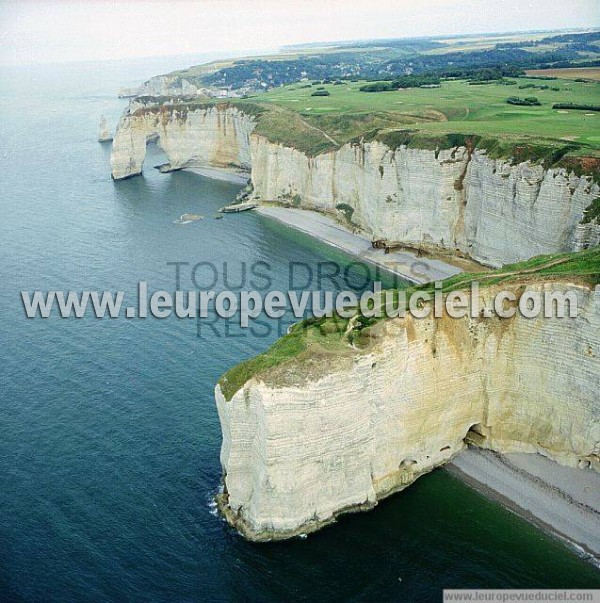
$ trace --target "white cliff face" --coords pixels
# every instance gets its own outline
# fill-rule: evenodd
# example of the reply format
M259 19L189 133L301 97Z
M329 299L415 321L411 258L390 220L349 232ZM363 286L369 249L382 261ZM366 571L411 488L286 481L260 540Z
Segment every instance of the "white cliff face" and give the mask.
M558 283L527 286L538 291L577 289L579 317L559 319L485 319L394 319L379 323L371 348L329 359L330 373L312 378L307 362L294 365L294 371L274 370L262 378L252 379L227 402L217 386L216 398L223 434L221 461L224 471L225 492L219 503L229 522L249 538L257 540L285 538L320 528L345 511L369 508L391 493L403 489L421 475L448 461L465 447L465 437L483 447L502 452L537 452L568 466L593 466L600 471L600 340L600 291ZM492 290L482 292L482 301L489 301Z
M252 379L227 402L217 386L216 399L223 432L222 462L226 490L220 504L229 521L251 539L281 538L320 528L341 512L371 507L388 494L406 487L422 474L447 461L464 447L464 438L500 452L538 452L567 465L591 464L600 469L600 436L598 394L600 390L600 293L578 288L580 310L578 319L399 319L380 322L370 350L350 350L323 363L330 372L311 378L311 368L295 364L293 371L273 369L265 379ZM113 179L124 178L141 173L148 139L156 138L173 169L189 167L250 168L256 198L347 216L353 226L389 242L459 250L492 267L550 252L578 250L600 243L600 225L580 223L585 210L600 194L600 187L589 178L525 163L516 165L462 148L434 151L401 147L394 150L379 142L343 145L339 150L312 157L253 133L257 121L233 106L155 106L136 100L122 117L114 139L111 163ZM560 289L568 286L555 283L535 287Z
M293 149L271 144L265 138L253 137L252 143L253 179L255 194L266 200L288 201L296 196L300 206L333 212L342 204L353 208L351 221L377 238L416 243L430 240L451 246L462 233L457 231L462 211L460 200L463 192L454 189L454 184L467 167L468 155L464 149L441 151L437 160L433 151L416 150L403 148L396 151L379 142L356 145L344 145L340 150L310 158Z
M218 167L226 169L250 170L250 135L255 126L254 119L234 108L221 108L217 105L204 108L145 107L134 101L128 111L121 117L113 143L111 162L112 177L117 180L141 173L146 151L146 143L154 138L167 156L171 169L195 167Z
M575 233L575 250L578 251L586 249L600 245L600 223L594 222L590 222L585 224L578 224Z
M587 177L528 163L513 165L507 161L488 158L485 151L468 152L464 147L437 151L401 147L394 150L380 142L343 145L339 150L311 157L295 149L273 143L254 133L255 119L236 107L218 105L187 110L186 106L150 105L135 99L120 121L114 141L111 162L113 178L118 179L141 173L147 140L154 137L167 155L172 169L190 167L251 168L255 196L262 200L280 202L348 217L348 226L359 228L375 239L384 239L389 243L457 250L486 265L497 266L526 259L538 254L580 250L600 243L600 225L580 224L584 211L600 194L600 187Z
M194 95L198 93L198 88L187 80L176 75L159 75L151 78L142 84L138 90L138 95L156 96L183 95Z
M526 259L538 254L581 249L598 242L597 230L593 225L577 230L584 211L600 193L600 188L588 178L566 173L564 169L548 169L527 163L512 165L506 161L489 159L483 151L468 152L464 147L436 152L402 147L394 151L380 142L346 145L337 151L310 158L296 150L271 143L262 137L252 136L252 178L256 195L265 200L292 203L302 207L347 214L350 207L352 224L371 234L374 239L384 239L390 243L421 245L458 250L487 265L496 266Z
M589 179L566 173L564 169L545 169L541 166L522 163L514 167L503 161L491 161L483 155L474 153L465 180L466 203L465 220L465 230L468 252L474 258L491 265L500 265L509 261L518 261L537 255L568 250L578 250L577 227L583 216L583 212L600 194L600 188ZM508 241L511 249L506 249Z

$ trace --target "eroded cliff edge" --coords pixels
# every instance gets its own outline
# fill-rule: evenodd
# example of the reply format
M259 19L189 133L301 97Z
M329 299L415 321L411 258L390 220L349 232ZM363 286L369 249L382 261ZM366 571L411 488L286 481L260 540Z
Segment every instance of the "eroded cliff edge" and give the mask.
M584 221L585 212L600 195L600 188L592 178L563 168L545 168L542 164L490 158L485 150L464 146L436 149L409 148L406 144L392 146L377 140L352 142L314 156L295 148L271 141L259 128L265 109L248 103L242 105L187 103L179 99L135 99L119 121L111 158L112 177L116 180L142 173L147 141L155 139L168 157L169 169L214 167L245 172L251 177L255 200L279 203L333 214L352 228L388 243L460 252L485 265L496 266L526 259L538 254L585 249L600 243L600 227L596 220Z
M251 540L281 539L316 530L334 520L340 513L370 508L383 498L410 485L419 476L448 461L465 447L465 441L500 452L537 452L567 466L600 468L600 288L593 288L600 272L600 251L583 252L587 267L583 279L558 267L554 276L485 276L495 283L481 289L482 308L498 290L551 292L575 291L579 310L577 318L471 318L401 318L381 320L351 337L362 322L344 324L336 330L327 320L298 327L306 332L294 332L279 342L272 364L268 354L228 372L215 390L223 436L221 459L224 473L224 491L219 504L229 523ZM287 360L280 361L284 349L296 349ZM302 346L292 339L304 336Z
M561 291L575 284L580 308L578 319L400 319L383 321L368 329L368 348L349 341L346 324L341 343L321 338L292 359L248 375L236 367L221 382L215 393L224 436L222 455L225 489L219 504L229 522L250 538L258 540L284 538L314 530L334 520L339 513L372 507L382 498L411 484L417 477L452 458L469 441L497 451L536 451L567 465L599 465L600 434L598 422L600 295L589 282L567 271L548 280L527 276L509 283L518 295L526 288ZM593 178L563 167L489 156L486 150L467 145L431 149L364 139L315 155L270 139L260 127L263 108L137 98L122 118L116 135L111 163L115 180L141 173L147 140L156 139L167 155L170 169L205 167L250 171L255 199L330 213L377 239L395 243L458 251L492 267L544 253L586 249L600 243L597 201L600 189ZM490 286L481 293L485 302L495 291ZM327 333L329 323L316 326Z
M250 135L255 126L253 117L233 107L213 105L190 105L180 102L174 105L157 104L154 99L140 97L131 102L119 121L114 139L110 162L113 179L118 180L141 174L148 142L155 140L169 160L169 170L210 167L250 172L251 165L250 146Z

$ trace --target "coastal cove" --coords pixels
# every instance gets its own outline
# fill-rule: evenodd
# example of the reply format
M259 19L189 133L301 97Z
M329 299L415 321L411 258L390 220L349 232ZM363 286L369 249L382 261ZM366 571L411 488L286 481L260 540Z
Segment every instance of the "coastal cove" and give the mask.
M244 540L215 513L214 499L221 483L221 434L213 390L220 376L237 363L266 350L287 327L287 323L259 336L235 332L231 338L207 329L200 338L194 320L26 320L19 296L20 290L119 289L130 291L144 278L156 289L174 289L174 273L167 261L210 262L238 267L244 262L265 261L270 265L274 288L287 288L289 262L298 261L314 267L330 261L349 266L356 258L254 211L213 220L219 208L232 202L242 185L210 179L184 170L163 175L151 167L165 162L165 154L150 144L143 176L113 183L109 168L110 146L96 142L99 115L104 113L112 126L127 104L114 96L120 86L182 64L173 58L170 64L67 65L6 71L0 102L4 113L0 148L5 159L2 234L2 328L14 350L0 349L3 382L0 459L3 486L0 490L0 600L116 601L135 600L143 592L149 601L243 600L252 595L263 601L357 600L438 601L440 588L597 588L600 572L583 556L440 469L418 479L410 488L381 502L375 512L346 516L322 532L280 543L253 544ZM185 226L172 223L186 212L205 217ZM187 274L182 288L191 287Z
M451 460L444 469L489 498L521 516L578 551L600 570L600 508L594 494L600 491L600 474L594 471L562 466L536 453L503 455L471 446ZM412 251L392 251L386 254L372 248L368 238L358 233L353 233L330 217L313 211L282 207L271 204L258 207L256 211L261 214L306 234L317 240L349 253L362 261L397 275L413 283L425 283L446 278L463 272L460 268L436 259L419 257ZM226 171L216 169L210 172L211 178L231 180ZM474 263L469 264L463 260L463 268L469 267L476 271L484 269ZM454 263L460 263L460 258L455 258Z
M178 95L179 75L155 78L161 94L136 97L119 120L111 157L112 176L116 181L142 174L148 140L156 140L166 154L168 170L222 168L225 175L237 170L249 176L240 199L261 213L420 283L442 280L445 291L482 279L485 287L477 301L485 301L504 280L516 300L526 291L561 293L577 282L577 303L583 317L566 328L565 322L483 321L478 311L461 321L376 320L359 314L345 322L332 319L302 322L264 353L234 366L220 378L215 394L223 435L222 456L224 490L217 503L228 523L250 540L266 541L290 538L319 530L346 513L370 510L386 497L410 486L417 478L449 462L470 443L502 453L538 453L575 470L571 479L578 481L577 469L598 469L598 341L600 306L594 290L600 276L597 164L593 145L585 148L549 138L524 138L483 137L452 132L434 137L431 132L383 127L374 131L354 130L354 138L340 141L306 120L312 107L297 110L266 104L277 99L277 93L228 102ZM370 102L358 99L365 88L338 81L328 90L315 81L300 88L318 87L311 97L336 94L370 112ZM338 137L376 117L342 112L328 123ZM597 529L587 540L579 528L556 530L596 554L600 549ZM472 82L445 81L443 87L467 89ZM556 523L563 527L572 509L566 506ZM592 508L585 521L598 525L598 512ZM481 265L497 270L480 275ZM345 92L335 91L335 84L349 86ZM497 87L518 82L491 82ZM425 277L415 267L425 267Z

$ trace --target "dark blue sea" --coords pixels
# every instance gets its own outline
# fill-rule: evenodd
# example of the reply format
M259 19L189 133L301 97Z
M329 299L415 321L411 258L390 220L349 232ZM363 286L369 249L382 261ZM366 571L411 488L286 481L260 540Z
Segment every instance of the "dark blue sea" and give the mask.
M200 329L194 319L26 318L19 292L39 290L121 290L133 295L139 280L147 281L151 290L175 289L173 262L183 262L180 288L193 289L189 271L201 261L218 267L217 289L244 286L244 268L265 261L273 289L288 289L290 261L303 264L316 274L325 261L348 267L354 259L252 212L215 221L216 209L232 201L241 186L184 172L161 174L151 168L164 160L159 150L151 147L144 176L114 184L109 173L110 146L96 143L100 115L104 113L113 127L127 101L116 99L116 89L195 61L189 57L99 64L83 63L2 69L0 73L1 158L0 275L0 601L54 602L373 601L441 601L442 588L477 587L600 587L600 573L573 551L439 469L365 514L352 515L308 538L273 544L252 544L243 540L215 514L213 498L220 485L220 429L212 393L219 376L235 363L266 349L289 323L267 323L251 332L219 323ZM351 287L366 288L363 270L353 266L348 277ZM204 215L204 219L184 226L173 223L183 212ZM338 290L347 284L339 281L322 286ZM224 283L223 263L227 265L229 283Z

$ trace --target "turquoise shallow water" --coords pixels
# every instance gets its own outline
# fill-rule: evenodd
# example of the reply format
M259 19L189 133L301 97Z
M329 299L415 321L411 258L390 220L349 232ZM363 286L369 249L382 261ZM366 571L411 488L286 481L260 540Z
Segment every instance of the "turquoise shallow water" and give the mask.
M210 504L220 481L220 432L213 397L214 383L228 367L264 349L278 336L276 328L249 333L204 330L199 338L195 322L187 320L26 319L19 298L20 290L121 289L132 293L139 279L149 281L151 289L174 289L174 273L167 261L228 263L230 280L241 276L241 262L267 261L273 288L287 288L290 261L303 262L316 272L320 263L333 260L346 266L352 259L256 214L212 220L215 210L233 199L239 187L181 172L163 176L150 167L162 160L157 150L152 150L144 177L113 184L108 171L109 148L95 143L99 115L104 112L113 124L125 103L114 98L116 87L188 63L159 59L145 62L95 65L83 64L1 71L1 150L3 161L0 230L0 333L0 601L440 601L443 587L599 587L600 573L561 544L466 487L443 471L436 471L368 513L350 516L318 534L284 543L256 545L245 542L216 517ZM183 212L203 214L205 220L181 227L172 222ZM361 270L351 272L351 285L361 288ZM193 288L185 269L181 287Z

